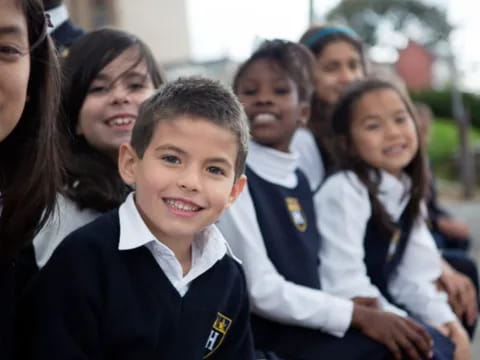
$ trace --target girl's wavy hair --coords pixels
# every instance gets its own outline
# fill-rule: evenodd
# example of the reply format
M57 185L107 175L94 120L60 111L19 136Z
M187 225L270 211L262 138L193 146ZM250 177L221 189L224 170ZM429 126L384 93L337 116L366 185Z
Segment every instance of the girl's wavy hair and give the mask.
M426 194L428 180L425 153L420 136L415 114L408 98L390 82L374 78L367 78L352 83L340 98L333 111L332 120L332 126L335 136L336 151L338 155L338 170L351 170L356 174L367 188L369 195L372 200L372 213L379 226L385 230L392 230L392 220L388 215L378 199L379 186L381 181L381 174L379 169L373 167L360 158L352 143L351 128L355 106L365 94L386 89L393 90L399 95L414 123L419 147L414 157L406 167L405 172L410 176L412 185L410 191L410 199L406 207L407 219L412 223L420 216L420 205Z
M73 44L63 65L64 82L62 92L61 112L60 116L65 127L67 155L67 172L64 184L64 192L67 197L74 201L80 209L88 208L101 212L105 212L119 206L124 200L130 190L123 182L118 173L117 163L105 154L89 145L83 135L77 135L76 130L79 119L79 115L91 83L102 69L128 49L133 48L138 50L138 57L129 69L133 68L144 60L149 75L155 88L164 83L164 79L149 48L135 36L127 32L109 28L104 28L85 35Z
M18 123L14 129L0 145L0 185L2 208L0 219L0 262L8 261L30 242L54 210L56 201L56 195L60 187L61 171L61 151L58 139L57 113L59 94L59 67L52 43L46 32L47 22L40 0L15 0L26 19L30 52L24 56L30 56L30 72L27 91L28 99Z

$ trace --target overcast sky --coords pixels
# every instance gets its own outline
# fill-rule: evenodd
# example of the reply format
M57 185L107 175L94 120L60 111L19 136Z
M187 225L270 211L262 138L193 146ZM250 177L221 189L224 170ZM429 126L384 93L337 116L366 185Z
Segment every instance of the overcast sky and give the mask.
M282 38L297 41L308 25L309 0L187 0L193 56L198 60L217 59L221 57L228 57L241 60L247 57L260 39L271 38ZM452 43L462 75L462 83L464 87L474 91L480 93L480 21L478 17L480 6L480 2L471 0L428 0L431 2L447 8L450 21L458 27L452 36ZM315 0L315 13L321 18L327 11L337 4L340 0Z

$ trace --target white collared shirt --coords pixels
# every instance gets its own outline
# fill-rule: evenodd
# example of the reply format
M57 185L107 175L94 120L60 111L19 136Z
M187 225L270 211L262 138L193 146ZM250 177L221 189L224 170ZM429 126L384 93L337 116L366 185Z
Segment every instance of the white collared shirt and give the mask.
M119 251L134 249L145 245L150 251L158 264L169 280L182 297L186 294L192 281L200 276L214 266L216 262L223 258L228 253L233 257L229 249L223 236L215 225L210 225L200 232L195 235L192 245L192 256L191 267L188 273L184 277L182 266L171 249L170 249L154 236L146 225L136 207L133 193L131 193L119 209L120 230Z
M334 174L327 179L314 199L319 212L318 227L322 237L320 256L321 260L321 280L322 288L331 293L347 298L361 296L374 297L378 299L383 310L406 316L405 312L387 301L371 282L366 270L364 247L364 239L366 228L372 212L371 205L366 187L353 172L348 171ZM422 219L415 222L410 234L404 255L388 285L390 293L397 303L402 305L412 314L429 323L440 324L457 319L447 303L446 295L438 291L433 282L441 275L441 257L424 220ZM400 180L388 173L382 171L378 198L393 221L398 221L409 200L408 192L412 183L406 174Z
M92 209L79 209L76 203L58 193L55 212L51 216L36 236L33 241L36 262L38 267L41 268L47 263L54 251L64 239L67 235L97 218L102 214Z
M325 175L325 171L323 161L314 136L310 130L306 128L298 128L295 132L290 145L290 150L299 154L298 166L304 173L307 177L310 183L312 189L316 190L320 185Z
M353 311L353 302L329 294L320 290L300 285L286 280L277 270L268 256L256 215L252 198L247 187L228 211L223 214L218 225L227 240L235 253L241 259L244 268L253 311L262 316L280 323L322 330L336 336L342 337L350 325ZM249 146L249 153L247 159L247 164L257 175L270 182L290 188L294 188L297 184L297 179L294 172L297 167L297 156L293 154L280 152L253 142Z
M54 27L47 27L47 33L50 34L54 31L63 23L68 20L69 16L68 10L66 6L65 5L61 5L59 6L54 8L44 12L49 15L50 21L53 26Z

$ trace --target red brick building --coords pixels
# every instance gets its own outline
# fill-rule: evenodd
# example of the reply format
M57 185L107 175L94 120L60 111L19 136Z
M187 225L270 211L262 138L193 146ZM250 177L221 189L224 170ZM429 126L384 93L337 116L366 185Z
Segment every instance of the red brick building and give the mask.
M396 71L405 82L409 90L415 90L428 89L432 87L432 80L433 76L432 72L433 64L435 60L434 56L424 47L412 40L409 40L407 47L399 52L399 57L395 66Z

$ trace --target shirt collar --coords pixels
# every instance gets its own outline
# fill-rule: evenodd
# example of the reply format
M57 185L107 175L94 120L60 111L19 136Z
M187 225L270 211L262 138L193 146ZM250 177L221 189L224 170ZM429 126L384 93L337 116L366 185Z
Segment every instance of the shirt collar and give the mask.
M65 5L61 5L57 7L56 7L45 12L47 14L48 14L53 27L47 27L47 31L49 35L63 23L68 20L69 16L68 10L66 6Z
M292 188L297 185L297 178L295 171L298 166L298 155L294 153L281 152L272 148L261 145L253 141L251 141L249 145L249 152L247 158L247 165L258 175L270 182L287 187Z
M381 171L379 176L381 176L378 194L379 199L385 208L386 211L394 218L398 218L404 210L410 199L411 179L405 172L401 174L400 179L385 171Z
M158 243L163 252L172 254L173 252L153 235L143 220L135 204L134 197L134 193L130 193L125 201L119 208L120 231L119 250L131 250L146 245L151 242ZM196 234L192 246L192 252L194 260L198 256L202 261L212 265L227 253L233 257L231 250L227 246L226 241L221 233L215 225L209 225L203 230Z

